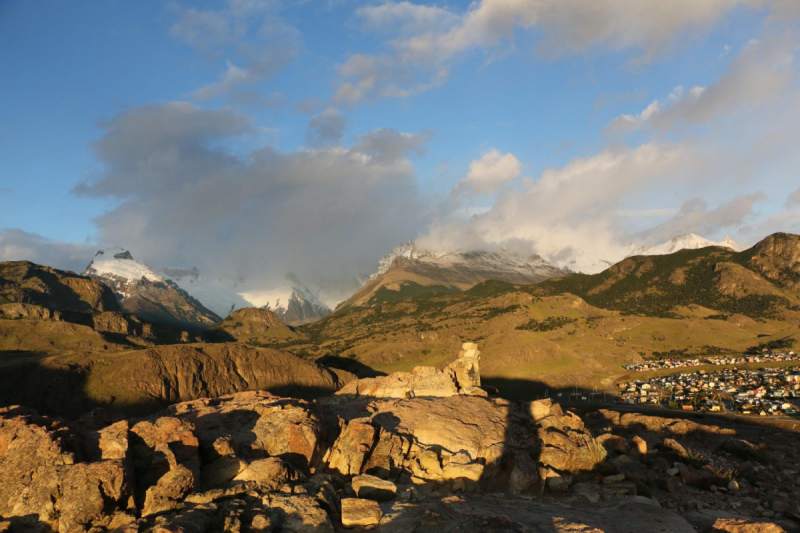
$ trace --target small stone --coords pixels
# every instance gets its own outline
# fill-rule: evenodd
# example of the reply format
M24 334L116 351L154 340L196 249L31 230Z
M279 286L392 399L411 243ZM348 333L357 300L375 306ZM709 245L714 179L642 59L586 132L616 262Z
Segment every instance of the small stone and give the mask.
M201 472L201 480L204 487L209 488L224 484L232 480L241 472L245 469L246 463L242 460L234 456L221 456L203 468Z
M739 485L737 481L735 480L731 480L728 484L728 490L733 491L738 491L739 489Z
M547 478L546 483L548 489L552 492L562 492L566 491L571 483L571 477L562 477L551 477Z
M772 503L771 507L773 511L778 512L785 512L789 510L790 508L790 504L784 501L781 501L777 500L773 502Z
M382 517L382 512L378 503L372 500L361 499L357 498L346 498L341 500L341 512L342 524L344 527L371 526L375 526L379 524Z
M479 463L459 464L451 463L443 468L443 478L446 480L453 480L464 479L476 482L480 481L484 470L484 465Z
M677 476L680 474L680 470L677 468L671 468L667 470L666 473L671 476Z
M614 451L621 453L625 453L627 449L627 443L626 438L608 433L601 435L596 439L598 443L605 447L609 452Z
M605 476L602 481L604 485L611 485L616 484L622 482L625 478L624 474L620 473L620 474Z
M531 416L534 421L538 421L551 415L551 406L552 402L548 398L543 400L532 401L529 408Z
M390 481L381 479L375 476L365 474L363 475L355 476L352 480L351 484L358 498L364 498L377 501L388 501L394 499L397 492L397 488L395 484Z
M637 435L633 437L630 444L630 448L629 452L643 456L647 454L648 449L646 441Z
M273 490L277 487L286 483L291 478L289 470L284 461L276 457L260 459L251 462L239 473L234 478L235 481L249 481L258 483L261 486Z
M761 512L762 516L769 517L773 517L775 514L775 512L771 510L765 510Z
M673 493L678 490L681 486L681 481L679 477L675 476L667 479L666 482L666 488L668 492Z
M269 517L265 515L257 515L252 519L249 531L252 533L259 533L263 532L265 533L271 530L272 524Z

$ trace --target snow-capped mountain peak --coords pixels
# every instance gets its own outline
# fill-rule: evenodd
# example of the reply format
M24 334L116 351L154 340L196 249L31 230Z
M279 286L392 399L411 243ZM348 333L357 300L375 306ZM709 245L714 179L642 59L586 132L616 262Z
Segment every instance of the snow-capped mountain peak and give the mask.
M83 274L104 278L115 283L115 289L122 298L130 296L130 286L144 279L148 281L164 283L165 279L158 275L145 265L135 260L129 251L121 248L109 248L98 251Z
M415 244L413 240L409 240L394 248L392 251L385 255L379 260L377 271L367 277L365 283L376 279L388 271L397 257L411 258L414 256L415 248Z
M677 236L662 244L651 247L646 246L632 247L630 252L627 257L638 255L664 255L687 249L691 250L714 246L731 248L735 251L741 251L742 247L728 236L721 242L715 242L695 234L686 234Z

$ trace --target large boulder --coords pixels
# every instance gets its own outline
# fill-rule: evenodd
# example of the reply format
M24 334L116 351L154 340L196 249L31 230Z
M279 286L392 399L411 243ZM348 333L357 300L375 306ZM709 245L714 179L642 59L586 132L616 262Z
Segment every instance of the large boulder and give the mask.
M133 487L130 470L123 455L94 462L84 462L79 449L74 451L77 438L64 424L18 408L0 409L0 516L12 519L20 531L48 527L55 531L70 531L109 526L114 515L133 508Z
M317 408L310 402L299 399L280 398L266 392L254 391L234 394L214 399L201 399L171 406L166 412L192 424L200 445L205 450L213 449L214 443L221 437L228 437L231 445L238 455L245 459L252 459L277 456L300 468L306 469L320 459L323 452L323 427Z
M543 417L538 420L537 438L540 443L540 452L539 461L543 467L551 471L566 472L571 474L592 471L607 458L607 451L591 434L585 427L583 421L577 416L569 412L561 416L553 415Z

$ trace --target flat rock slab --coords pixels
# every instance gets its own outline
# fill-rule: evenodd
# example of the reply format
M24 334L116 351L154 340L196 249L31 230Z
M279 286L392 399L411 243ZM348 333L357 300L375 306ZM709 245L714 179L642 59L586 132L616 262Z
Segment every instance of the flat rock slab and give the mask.
M345 527L356 527L375 526L379 524L382 517L382 511L378 503L372 500L356 498L345 498L341 500L341 511L342 525Z
M380 525L380 532L403 532L412 530L418 533L441 533L443 523L451 530L466 531L525 531L547 533L694 533L696 529L675 512L662 508L651 500L641 497L626 498L621 502L610 505L600 505L588 504L578 508L547 501L535 500L523 497L486 494L488 495L452 496L439 500L413 504L397 502L387 509Z

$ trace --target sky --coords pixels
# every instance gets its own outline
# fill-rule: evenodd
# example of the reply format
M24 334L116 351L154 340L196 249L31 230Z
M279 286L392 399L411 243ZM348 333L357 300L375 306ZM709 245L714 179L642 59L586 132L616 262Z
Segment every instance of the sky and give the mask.
M414 237L419 248L438 252L484 250L539 255L558 265L620 260L633 242L654 245L688 232L719 240L728 235L747 246L776 231L800 232L800 85L794 62L800 42L800 4L794 0L590 0L488 0L437 2L326 0L222 0L217 2L89 0L78 2L2 0L0 14L0 260L24 259L81 272L99 247L123 247L152 267L197 267L204 275L237 281L250 290L280 285L290 272L309 285L345 295L396 245Z

